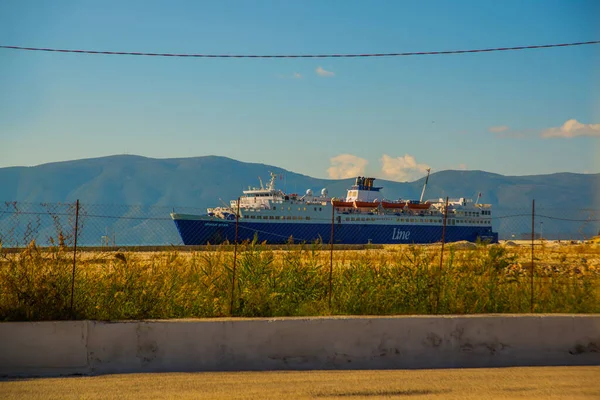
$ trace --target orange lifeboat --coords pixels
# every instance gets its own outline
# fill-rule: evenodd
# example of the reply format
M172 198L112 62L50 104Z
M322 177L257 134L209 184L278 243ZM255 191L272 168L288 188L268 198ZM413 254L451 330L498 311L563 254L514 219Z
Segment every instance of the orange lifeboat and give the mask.
M390 202L382 201L381 204L383 208L388 209L397 209L402 208L404 207L406 203L404 202Z
M354 201L354 206L357 208L375 208L377 207L379 203L374 202L358 201Z
M430 208L430 204L428 203L408 203L407 205L409 209L413 209L420 210L428 209Z
M349 202L337 200L332 200L332 205L335 207L354 207L354 206L353 202Z

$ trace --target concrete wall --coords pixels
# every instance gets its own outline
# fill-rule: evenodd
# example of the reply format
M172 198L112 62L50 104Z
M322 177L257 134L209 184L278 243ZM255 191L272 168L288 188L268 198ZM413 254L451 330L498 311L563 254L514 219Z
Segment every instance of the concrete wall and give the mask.
M144 321L109 323L91 321L24 323L0 323L0 375L27 375L96 374L130 372L236 370L327 369L384 369L553 365L600 365L600 315L478 315L472 316L343 317L319 318L235 319L164 321Z

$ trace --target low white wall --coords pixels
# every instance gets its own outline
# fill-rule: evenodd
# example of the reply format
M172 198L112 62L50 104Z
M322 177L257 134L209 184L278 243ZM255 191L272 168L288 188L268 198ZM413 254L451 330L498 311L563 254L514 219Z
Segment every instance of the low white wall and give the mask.
M465 316L350 317L149 321L106 323L92 321L0 324L0 375L97 374L127 372L312 369L384 369L553 365L600 365L600 315L478 315Z
M0 323L0 375L64 375L89 372L89 365L87 355L87 341L88 325L86 321L69 321L67 322L38 322L16 323Z

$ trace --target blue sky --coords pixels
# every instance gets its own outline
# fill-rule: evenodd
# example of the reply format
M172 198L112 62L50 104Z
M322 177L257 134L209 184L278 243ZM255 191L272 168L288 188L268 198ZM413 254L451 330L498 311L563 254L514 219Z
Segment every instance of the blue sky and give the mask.
M600 44L579 47L461 55L350 59L197 59L61 54L0 49L0 166L28 165L117 154L135 154L158 158L222 155L243 161L266 163L316 177L344 177L364 174L401 181L422 177L425 168L482 170L509 175L522 175L559 172L600 172ZM340 1L56 1L6 0L0 3L0 43L8 45L120 51L241 54L406 52L512 46L600 40L600 1Z

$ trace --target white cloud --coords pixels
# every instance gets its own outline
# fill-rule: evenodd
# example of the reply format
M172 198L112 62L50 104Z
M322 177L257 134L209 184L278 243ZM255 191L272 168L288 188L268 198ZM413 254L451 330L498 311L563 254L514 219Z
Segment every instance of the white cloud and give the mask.
M303 78L302 74L301 74L297 72L295 72L292 77L294 78L292 79L299 79Z
M489 132L496 133L500 133L509 130L509 127L504 125L500 126L493 126L488 128Z
M318 75L322 77L331 77L335 76L335 73L331 71L327 71L320 66L318 67L317 67L315 71L317 74Z
M366 166L369 162L367 160L351 154L342 154L330 159L331 167L327 170L330 178L337 179L344 179L364 175Z
M386 178L397 181L412 181L421 178L427 173L427 169L430 168L428 164L419 164L413 156L407 154L403 157L397 157L395 158L388 155L384 154L380 160L382 164L382 173Z
M563 138L571 138L581 136L600 137L600 124L583 124L574 119L571 119L566 121L561 127L555 127L544 130L539 135L544 138L554 138L558 137Z

